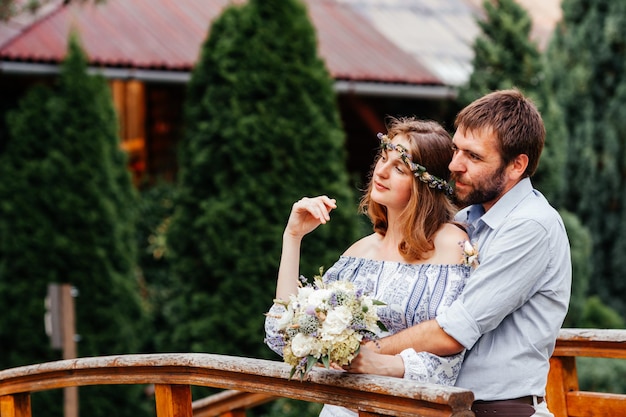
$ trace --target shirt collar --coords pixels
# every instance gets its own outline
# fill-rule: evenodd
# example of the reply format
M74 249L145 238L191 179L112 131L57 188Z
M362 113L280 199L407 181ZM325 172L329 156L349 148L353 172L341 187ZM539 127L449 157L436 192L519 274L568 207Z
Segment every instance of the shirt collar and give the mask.
M470 224L476 226L479 219L492 229L496 228L504 221L507 216L533 189L530 178L525 177L510 190L505 194L486 212L481 204L472 205L469 209L467 219Z

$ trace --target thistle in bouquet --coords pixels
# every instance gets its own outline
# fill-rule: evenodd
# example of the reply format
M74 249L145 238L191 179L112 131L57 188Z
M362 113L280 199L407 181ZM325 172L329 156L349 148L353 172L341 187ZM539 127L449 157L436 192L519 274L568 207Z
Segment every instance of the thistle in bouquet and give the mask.
M286 311L278 319L278 331L283 337L285 344L283 355L284 361L292 366L290 379L297 373L302 380L318 362L328 369L332 363L342 366L350 363L358 353L362 341L377 340L380 331L387 331L377 315L377 308L385 304L371 297L352 283L347 281L336 281L324 283L321 277L323 272L320 268L320 276L315 276L312 283L308 283L306 277L301 277L297 293L292 295L288 301L275 300L275 303L283 305Z

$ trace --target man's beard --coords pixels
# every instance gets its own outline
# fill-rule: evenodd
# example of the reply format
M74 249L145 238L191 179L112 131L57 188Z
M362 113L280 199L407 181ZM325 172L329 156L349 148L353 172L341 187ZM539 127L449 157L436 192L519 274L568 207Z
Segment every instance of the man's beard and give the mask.
M501 165L493 175L487 176L485 181L481 181L473 184L474 188L463 198L461 197L455 192L454 197L456 205L460 207L464 207L475 204L481 204L492 201L500 197L505 187L505 173L506 165ZM457 176L452 172L452 180L456 180Z

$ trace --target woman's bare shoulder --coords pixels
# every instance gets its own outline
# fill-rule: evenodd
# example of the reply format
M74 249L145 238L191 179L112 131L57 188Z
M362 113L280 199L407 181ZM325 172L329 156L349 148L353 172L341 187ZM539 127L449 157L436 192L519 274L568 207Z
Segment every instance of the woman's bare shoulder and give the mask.
M446 223L440 230L437 235L437 238L441 238L442 240L454 242L458 244L459 241L463 241L469 239L468 235L465 229L461 226L455 223Z
M447 223L439 230L434 240L436 256L438 263L449 263L454 264L461 263L462 259L462 243L470 239L464 229L453 223Z
M372 252L372 251L380 241L380 237L377 233L373 233L360 239L352 244L344 253L343 256L358 257L365 257Z

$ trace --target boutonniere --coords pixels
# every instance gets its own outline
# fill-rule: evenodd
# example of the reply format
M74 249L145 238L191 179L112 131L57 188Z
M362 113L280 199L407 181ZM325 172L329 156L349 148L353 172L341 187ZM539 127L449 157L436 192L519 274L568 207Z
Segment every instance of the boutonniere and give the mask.
M473 268L477 268L479 266L478 257L479 254L476 243L472 245L468 239L464 241L459 243L462 248L462 264Z

